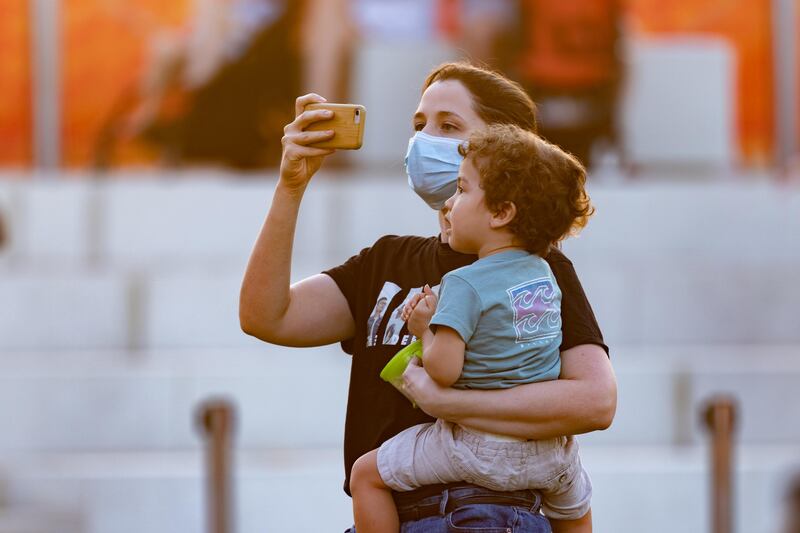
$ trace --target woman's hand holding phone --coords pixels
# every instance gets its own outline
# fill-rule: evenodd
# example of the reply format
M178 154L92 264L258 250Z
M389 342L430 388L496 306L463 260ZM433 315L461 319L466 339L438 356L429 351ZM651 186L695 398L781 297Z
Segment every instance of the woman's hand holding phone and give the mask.
M330 140L334 135L334 130L312 131L304 131L312 124L319 121L328 120L334 116L332 111L323 109L306 111L305 107L309 104L326 102L325 98L313 93L297 97L295 105L296 119L284 128L282 156L280 168L280 181L290 189L300 191L304 190L310 180L319 169L325 156L335 153L334 149L314 147L309 145Z

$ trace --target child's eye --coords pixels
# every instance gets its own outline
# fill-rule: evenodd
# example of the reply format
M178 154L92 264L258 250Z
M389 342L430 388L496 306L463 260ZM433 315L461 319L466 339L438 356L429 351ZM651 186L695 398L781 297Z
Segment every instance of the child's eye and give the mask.
M457 191L458 193L462 193L463 192L463 188L459 185L457 187Z
M446 131L447 132L452 131L457 129L456 126L453 125L448 123L444 123L441 127L442 131Z
M424 128L425 124L423 123L415 123L413 127L415 131L420 131Z

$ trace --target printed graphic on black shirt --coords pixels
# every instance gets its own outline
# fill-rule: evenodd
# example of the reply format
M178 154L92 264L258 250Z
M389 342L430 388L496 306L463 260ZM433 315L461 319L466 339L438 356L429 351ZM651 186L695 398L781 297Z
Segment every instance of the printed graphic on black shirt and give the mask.
M423 287L416 287L409 290L408 294L390 313L381 345L407 345L414 341L415 337L409 334L400 336L406 322L401 317L404 306L416 295L422 292ZM375 346L378 342L378 331L387 305L401 290L395 283L387 281L379 294L378 299L368 320L368 331L367 346ZM430 289L438 295L440 285L436 285Z
M399 286L391 282L386 282L382 288L375 305L368 319L367 326L367 347L377 345L377 335L378 329L387 309L389 303L392 299L401 289Z
M423 288L413 288L393 312L389 321L386 327L386 332L383 338L383 345L396 345L400 340L400 334L405 322L401 317L404 306L409 302L414 295L421 292Z

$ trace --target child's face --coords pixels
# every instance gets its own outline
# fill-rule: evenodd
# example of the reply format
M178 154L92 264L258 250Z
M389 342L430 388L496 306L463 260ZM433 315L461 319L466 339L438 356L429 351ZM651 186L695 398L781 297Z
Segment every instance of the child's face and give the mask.
M462 253L477 254L491 232L490 222L492 217L484 202L484 192L480 187L480 179L479 174L469 156L462 163L459 171L457 191L446 203L446 208L450 208L445 215L450 248Z

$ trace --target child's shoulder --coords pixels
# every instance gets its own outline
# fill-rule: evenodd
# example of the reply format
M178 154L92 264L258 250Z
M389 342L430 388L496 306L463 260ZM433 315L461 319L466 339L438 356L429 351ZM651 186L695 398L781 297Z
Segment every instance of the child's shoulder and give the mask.
M479 274L479 269L476 269L474 264L470 264L452 270L446 273L442 278L442 282L445 283L449 280L454 280L456 279L472 285L475 279Z

